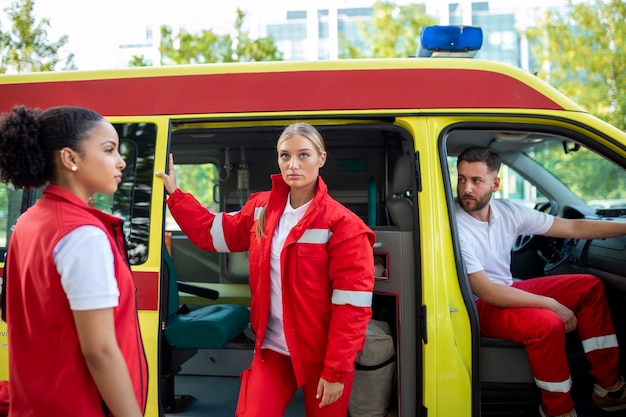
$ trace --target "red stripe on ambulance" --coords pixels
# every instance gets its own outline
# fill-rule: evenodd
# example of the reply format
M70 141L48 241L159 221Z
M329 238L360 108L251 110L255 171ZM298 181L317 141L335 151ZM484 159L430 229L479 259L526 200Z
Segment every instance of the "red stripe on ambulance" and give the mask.
M172 115L183 114L300 111L404 109L441 109L520 108L562 110L562 106L525 83L505 74L478 69L408 68L409 69L327 70L182 75L44 82L0 85L0 111L5 112L17 104L45 108L57 105L77 105L91 108L106 116Z
M137 300L137 306L138 310L158 310L158 301L159 275L155 272L151 272L133 271L133 274L137 290L136 294Z

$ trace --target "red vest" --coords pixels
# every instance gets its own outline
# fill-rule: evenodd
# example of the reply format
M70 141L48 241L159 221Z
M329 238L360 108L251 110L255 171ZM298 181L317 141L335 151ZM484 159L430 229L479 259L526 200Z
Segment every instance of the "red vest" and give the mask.
M118 344L126 362L140 409L145 410L148 378L146 361L136 309L134 281L129 266L120 219L90 207L69 191L51 184L45 190L41 199L18 219L9 244L7 266L7 307L10 389L10 417L42 416L51 417L100 417L108 414L82 354L70 306L54 262L53 251L60 239L79 226L92 225L101 228L107 234L113 252L115 273L120 293L119 304L114 310L115 328Z

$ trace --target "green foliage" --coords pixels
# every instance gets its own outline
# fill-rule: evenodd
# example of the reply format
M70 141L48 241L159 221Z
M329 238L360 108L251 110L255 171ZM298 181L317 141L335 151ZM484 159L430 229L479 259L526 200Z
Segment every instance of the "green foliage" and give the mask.
M165 65L178 64L198 64L228 62L271 61L282 60L282 54L271 37L265 37L251 40L249 33L243 29L246 14L238 8L237 17L234 25L235 33L235 38L228 34L219 35L210 29L203 30L198 33L190 33L183 30L175 34L170 26L161 26L160 31L161 40L159 50L161 57L161 64ZM143 58L135 56L129 64L133 66L144 66L149 65Z
M626 130L626 23L626 2L622 0L596 0L591 3L574 2L570 0L567 11L563 13L553 10L546 13L535 28L527 30L528 39L534 45L532 50L539 66L538 75L553 85L593 114L607 121L622 130Z
M65 35L55 41L49 41L47 31L50 23L48 19L42 19L38 24L33 14L34 0L17 0L9 7L4 9L8 16L11 23L11 28L5 32L0 29L0 73L5 73L10 70L16 72L29 72L52 71L62 62L59 53L68 41L68 37ZM63 65L63 69L75 69L74 54L68 54Z
M223 62L229 62L233 60L229 57L229 50L227 43L229 39L229 35L217 35L210 29L194 34L182 31L174 35L170 26L161 26L161 41L159 49L161 56L161 64L165 65L172 64L197 64Z
M133 55L132 59L129 63L129 66L134 67L140 67L151 66L151 62L150 64L145 58L143 54L141 55Z
M347 58L367 57L376 58L382 58L405 57L415 55L419 44L419 39L422 29L426 26L436 24L437 20L427 15L423 4L409 4L405 6L399 6L392 2L377 0L373 6L372 22L368 24L362 24L360 28L361 35L366 45L367 51L359 51L345 42L340 42L340 57Z
M618 200L626 198L626 177L622 168L588 149L583 147L578 150L565 153L561 142L551 142L538 146L527 152L530 156L548 170L562 182L568 186L572 192L588 203L593 200Z
M364 57L364 53L357 47L351 44L344 34L339 34L338 42L339 42L338 48L339 52L338 57L341 59L355 59ZM364 25L362 25L361 31L363 34L363 30Z
M217 212L220 206L216 203L218 196L214 195L215 185L219 183L218 176L218 170L215 164L208 163L199 165L175 165L175 171L178 185L184 190L191 193L206 207Z
M235 23L235 29L236 37L234 41L235 47L234 52L231 56L234 61L243 61L247 62L254 61L275 61L282 60L282 52L280 52L272 37L265 37L254 40L249 37L249 32L243 30L246 13L237 8L237 17Z

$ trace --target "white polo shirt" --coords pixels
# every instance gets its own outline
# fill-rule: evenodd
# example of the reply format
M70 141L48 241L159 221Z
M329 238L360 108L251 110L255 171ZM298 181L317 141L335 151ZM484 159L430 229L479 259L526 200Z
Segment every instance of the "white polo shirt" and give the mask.
M85 225L75 229L62 238L54 248L53 255L57 270L61 276L61 283L70 303L70 307L73 311L84 310L91 310L117 307L119 299L119 291L114 271L114 264L113 253L108 239L104 231L95 226Z
M481 222L470 215L456 202L456 215L461 248L466 271L469 274L484 270L492 282L510 286L513 282L510 266L511 262L511 250L517 237L521 235L541 235L547 232L553 224L554 217L542 212L528 208L504 199L493 199L490 203L491 210L489 222Z
M270 270L270 313L264 339L262 344L262 348L268 348L286 355L290 355L285 338L283 320L282 287L281 260L281 254L286 238L293 227L301 220L312 200L301 206L296 209L292 208L289 193L286 205L274 233L272 240Z

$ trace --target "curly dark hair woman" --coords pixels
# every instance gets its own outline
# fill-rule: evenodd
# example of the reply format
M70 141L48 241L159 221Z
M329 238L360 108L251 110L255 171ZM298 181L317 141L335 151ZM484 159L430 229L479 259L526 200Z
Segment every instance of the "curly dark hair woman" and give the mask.
M15 187L22 188L38 187L55 180L55 169L54 152L67 147L79 152L81 141L87 137L88 132L96 122L103 121L103 117L94 111L85 108L66 106L49 108L46 112L39 109L30 109L23 106L15 106L11 112L0 119L0 180L4 182L11 182Z
M0 117L0 179L22 189L46 186L40 199L18 218L11 235L4 268L6 273L3 312L8 326L9 388L11 413L17 415L56 417L84 417L108 415L142 417L146 404L148 378L147 366L136 309L135 285L128 263L121 220L88 204L93 193L113 194L117 191L126 164L119 152L119 136L114 126L93 110L65 105L43 110L16 106L10 113ZM58 363L63 363L63 372L59 372Z

